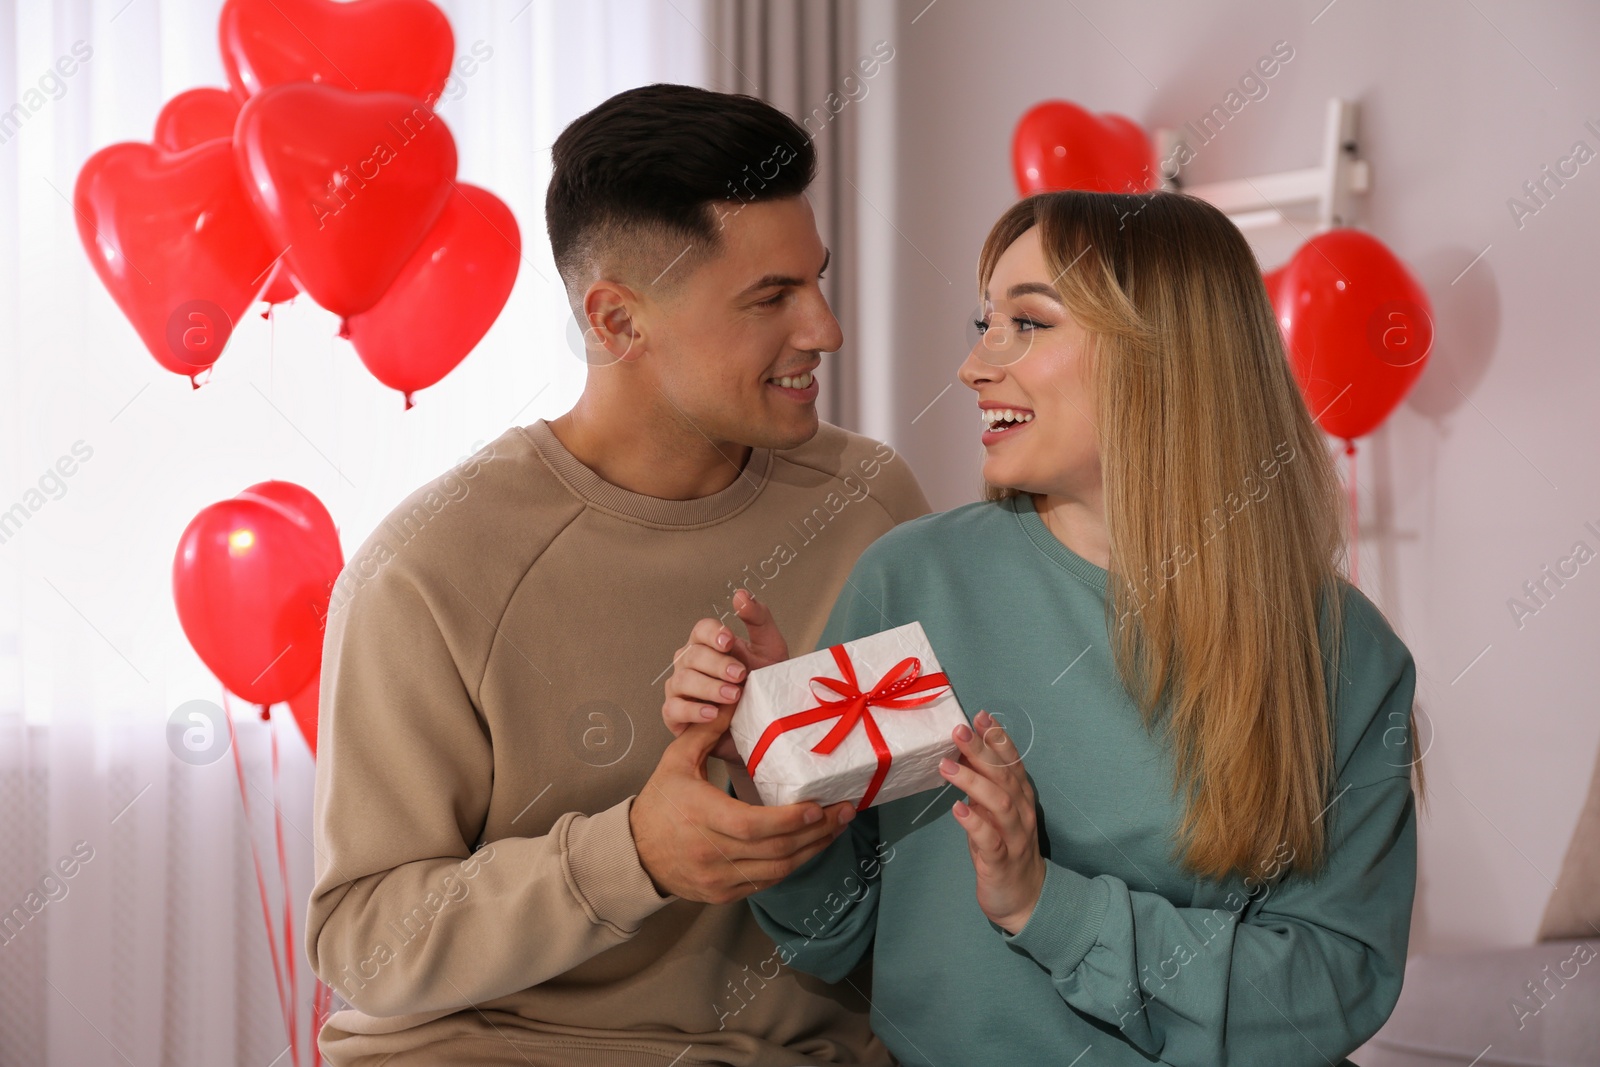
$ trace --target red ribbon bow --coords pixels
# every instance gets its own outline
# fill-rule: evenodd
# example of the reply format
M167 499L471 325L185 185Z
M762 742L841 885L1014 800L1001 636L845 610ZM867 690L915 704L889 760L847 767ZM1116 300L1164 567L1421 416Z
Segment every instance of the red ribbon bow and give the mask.
M839 720L811 751L829 755L860 721L877 757L877 769L855 809L860 811L868 807L886 778L893 757L869 709L872 705L888 709L905 709L924 705L944 695L929 690L949 688L948 678L942 671L922 676L920 658L908 657L895 664L869 692L861 692L851 660L843 644L828 647L844 680L814 675L810 680L813 697L819 701L818 706L776 719L764 730L747 761L747 770L752 775L772 742L781 734L805 725L835 717ZM815 687L818 683L838 694L843 699L831 700L817 695Z

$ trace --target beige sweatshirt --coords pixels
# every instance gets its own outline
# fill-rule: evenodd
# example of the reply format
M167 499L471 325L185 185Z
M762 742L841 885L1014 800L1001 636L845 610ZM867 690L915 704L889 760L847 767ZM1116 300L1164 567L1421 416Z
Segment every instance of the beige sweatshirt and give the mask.
M823 422L812 441L789 451L754 449L741 475L719 493L689 501L654 498L613 486L566 451L544 421L513 429L404 500L350 559L334 590L326 631L315 796L316 876L304 941L314 970L352 1007L335 1012L320 1039L331 1064L448 1062L444 1050L469 1050L471 1062L591 1065L890 1063L867 1023L864 980L833 986L784 965L744 901L718 906L659 896L640 864L629 826L629 807L672 738L659 715L672 658L698 618L721 615L740 632L730 597L743 584L768 603L795 653L812 650L856 556L889 528L930 510L907 464L889 447ZM722 763L712 760L713 782L726 782Z

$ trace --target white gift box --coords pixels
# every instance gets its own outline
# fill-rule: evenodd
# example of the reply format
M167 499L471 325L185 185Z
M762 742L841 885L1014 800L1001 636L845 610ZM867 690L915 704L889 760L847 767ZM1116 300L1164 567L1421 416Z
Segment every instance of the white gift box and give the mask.
M849 799L859 810L946 784L938 768L941 758L960 759L951 730L968 721L947 678L928 678L940 674L939 664L918 621L750 672L730 725L738 752L748 767L765 734L767 739L750 774L765 805L781 805L809 799L826 805ZM874 727L891 754L887 771L876 791L868 796L869 787L880 772L880 759L871 741ZM848 729L829 752L813 752L813 747L847 725ZM845 656L856 678L853 688L834 651ZM794 723L814 708L817 721ZM932 697L914 708L892 705ZM851 702L854 691L873 699ZM852 712L852 703L865 709Z

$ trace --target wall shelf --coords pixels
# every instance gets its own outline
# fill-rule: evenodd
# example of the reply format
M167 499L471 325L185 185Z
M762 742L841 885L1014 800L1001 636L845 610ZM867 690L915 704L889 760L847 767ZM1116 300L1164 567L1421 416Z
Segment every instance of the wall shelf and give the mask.
M1360 226L1364 196L1370 188L1370 164L1359 156L1358 103L1334 97L1328 101L1322 140L1320 165L1297 170L1198 184L1185 183L1182 166L1173 166L1174 173L1161 173L1161 189L1187 192L1220 208L1251 240L1261 258L1264 249L1284 246L1284 259L1307 237L1330 228ZM1189 143L1188 128L1162 128L1156 129L1154 139L1158 161L1171 160L1185 143L1194 158L1204 154L1207 146Z

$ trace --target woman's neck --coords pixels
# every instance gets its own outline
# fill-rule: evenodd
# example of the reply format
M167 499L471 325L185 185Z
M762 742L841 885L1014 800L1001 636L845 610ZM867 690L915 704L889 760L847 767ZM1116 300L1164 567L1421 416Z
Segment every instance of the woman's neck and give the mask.
M1102 569L1109 569L1109 538L1105 520L1102 498L1087 502L1073 497L1034 493L1030 494L1036 511L1051 534L1071 551Z

